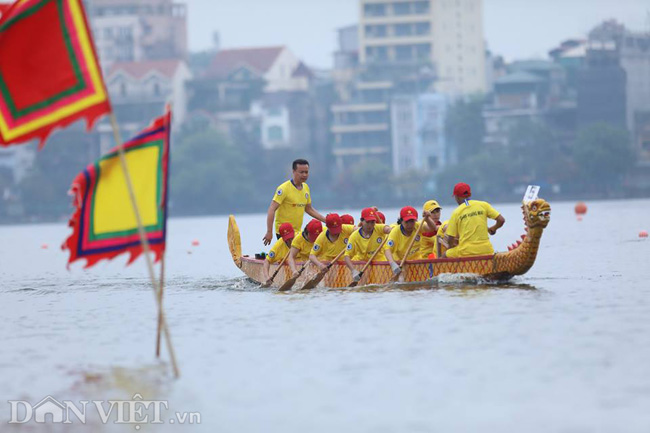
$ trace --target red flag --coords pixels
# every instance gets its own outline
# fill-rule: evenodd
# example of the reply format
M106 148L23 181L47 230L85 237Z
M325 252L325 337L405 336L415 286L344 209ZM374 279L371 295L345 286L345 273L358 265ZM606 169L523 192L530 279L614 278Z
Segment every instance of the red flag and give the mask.
M135 260L142 252L138 228L129 196L117 149L115 148L96 162L90 165L74 179L71 189L76 209L69 224L74 231L61 247L70 251L69 263L86 258L86 267L90 267L100 260L113 258L128 251L131 255L129 264ZM171 114L169 113L155 120L153 124L124 145L128 169L131 176L138 208L150 247L158 260L165 248L166 236L168 167L169 161L169 143Z
M85 118L89 128L102 115L111 111L110 105L81 0L18 0L5 11L0 19L0 145L9 145L37 138L43 143L54 128L63 127L81 118Z

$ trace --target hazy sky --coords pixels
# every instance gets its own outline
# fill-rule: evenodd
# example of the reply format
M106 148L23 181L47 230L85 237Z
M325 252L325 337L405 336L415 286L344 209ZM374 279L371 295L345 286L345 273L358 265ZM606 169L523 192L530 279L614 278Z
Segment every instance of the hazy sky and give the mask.
M219 31L222 48L286 44L309 65L320 67L332 67L332 53L336 48L336 29L357 22L358 0L185 0L188 6L189 24L189 43L191 51L208 48L211 44L213 31ZM547 52L561 41L571 37L582 37L593 27L604 19L614 18L632 29L650 31L650 0L484 0L485 35L489 48L496 54L504 55L507 59L531 57L545 57Z

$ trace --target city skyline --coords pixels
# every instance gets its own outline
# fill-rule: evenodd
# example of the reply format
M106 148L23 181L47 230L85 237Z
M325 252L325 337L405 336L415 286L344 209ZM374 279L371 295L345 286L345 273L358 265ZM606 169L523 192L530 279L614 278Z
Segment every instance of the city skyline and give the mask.
M208 49L212 46L212 34L216 31L220 33L221 47L238 47L286 45L310 66L329 69L332 65L332 54L336 48L336 29L358 22L358 0L352 0L277 0L273 3L256 0L241 0L237 3L211 0L185 0L188 7L188 19L189 47L192 52ZM628 0L616 3L609 0L574 0L570 2L531 0L524 2L517 0L484 0L484 21L487 46L493 53L504 56L507 61L519 58L545 58L549 50L565 39L584 37L589 30L606 19L615 19L635 31L650 30L650 6L642 0ZM304 18L295 20L294 14ZM255 14L249 12L257 7Z

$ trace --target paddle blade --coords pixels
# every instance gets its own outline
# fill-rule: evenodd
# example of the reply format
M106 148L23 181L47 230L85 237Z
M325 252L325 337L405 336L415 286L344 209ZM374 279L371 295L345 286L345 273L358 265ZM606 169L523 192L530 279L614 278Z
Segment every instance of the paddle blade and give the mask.
M356 287L358 284L358 282L356 281L351 282L353 283L349 283L351 284L347 286L351 288L353 287Z
M316 287L324 277L326 273L326 270L322 270L314 277L303 286L300 290L310 290Z
M291 289L297 280L299 276L299 274L297 274L297 275L291 278L284 283L279 289L279 291L287 291Z

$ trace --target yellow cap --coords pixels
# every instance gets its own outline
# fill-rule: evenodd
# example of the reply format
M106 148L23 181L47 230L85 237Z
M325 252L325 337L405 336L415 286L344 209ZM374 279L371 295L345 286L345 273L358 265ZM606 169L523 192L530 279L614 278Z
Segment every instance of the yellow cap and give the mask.
M425 202L423 206L423 212L426 211L432 212L434 210L440 208L441 210L441 207L436 200L430 200L426 202Z

